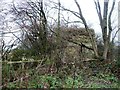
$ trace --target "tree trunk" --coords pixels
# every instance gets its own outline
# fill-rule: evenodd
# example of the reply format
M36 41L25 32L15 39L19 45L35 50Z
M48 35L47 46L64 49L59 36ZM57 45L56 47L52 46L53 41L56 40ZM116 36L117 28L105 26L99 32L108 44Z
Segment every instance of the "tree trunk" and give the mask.
M109 46L107 40L104 44L104 48L103 55L103 59L106 60L107 58L108 50Z
M98 58L99 57L98 52L97 46L94 36L93 37L91 31L89 31L89 28L85 19L82 13L81 8L77 1L78 0L74 0L78 8L79 12L80 18L82 21L85 27L85 28L89 35L92 46L92 47L94 51L95 57Z
M115 3L115 0L113 0L112 7L110 10L109 15L108 12L108 8L109 0L104 0L104 6L103 10L103 14L102 16L101 9L101 8L99 0L96 0L95 2L97 14L98 14L100 24L102 31L102 37L104 46L102 47L104 47L102 55L103 59L106 60L108 58L107 55L110 48L110 41L112 29L111 20L111 15L112 15Z
M103 39L104 45L103 58L105 60L107 59L108 47L108 43L109 45L108 41L109 43L108 39L109 41L107 33L108 27L107 16L108 14L108 0L107 1L105 0L104 1L104 7L103 16L103 20L101 21L103 21L101 25L103 26L101 26L102 28Z

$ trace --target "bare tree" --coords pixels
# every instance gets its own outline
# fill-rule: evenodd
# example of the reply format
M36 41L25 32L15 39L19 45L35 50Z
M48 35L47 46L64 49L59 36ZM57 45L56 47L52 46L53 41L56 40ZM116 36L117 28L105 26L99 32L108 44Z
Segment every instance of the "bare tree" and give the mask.
M85 17L84 16L82 12L82 10L80 6L80 5L77 0L74 0L75 3L78 9L78 13L77 11L72 11L74 10L67 9L62 6L61 6L63 10L69 11L70 12L77 17L78 17L84 26L89 35L93 50L94 50L94 53L97 58L102 58L100 59L106 60L108 58L107 55L110 48L110 46L109 46L111 42L111 36L113 29L111 21L112 16L115 5L115 0L112 1L112 7L110 8L107 6L110 4L109 0L104 0L103 15L101 11L101 6L99 0L94 0L94 1L96 8L96 9L98 16L101 28L102 33L103 45L104 48L102 56L101 56L97 53L99 52L97 48L97 44L95 39L92 35L92 34L89 30L89 26L87 22ZM117 30L116 34L118 32Z
M115 4L115 0L113 0L111 10L110 8L110 12L108 12L109 7L108 9L109 1L110 0L104 0L104 4L103 13L102 15L101 8L99 0L95 1L94 1L96 6L96 10L98 15L101 28L102 32L102 36L104 45L103 58L106 59L107 59L107 56L109 49L111 34L113 30L111 22L112 15L114 8Z
M43 6L43 1L38 2L34 2L30 1L31 2L26 2L23 4L20 5L22 6L16 6L13 2L13 7L11 11L15 16L14 20L15 20L20 27L21 30L23 31L24 35L22 39L24 40L21 42L29 48L33 49L35 51L34 54L39 55L39 54L42 55L43 53L46 54L47 46L47 21L45 13Z
M78 8L79 12L79 16L83 23L87 32L88 32L92 46L96 57L98 57L97 45L95 41L95 39L92 35L90 31L88 30L89 28L85 19L82 13L81 8L77 1L78 0L74 0Z
M114 8L115 4L115 0L113 0L112 6L109 13L108 12L109 7L108 9L109 1L110 0L104 0L104 4L103 13L102 15L101 8L99 0L95 1L94 0L96 7L96 9L100 23L101 28L102 32L102 35L104 46L103 56L102 56L105 61L107 58L108 51L110 46L108 45L110 45L110 41L111 35L113 29L111 23L111 18ZM90 32L88 30L88 26L86 21L82 13L80 6L77 1L78 0L74 0L79 10L80 19L81 19L86 29L89 34L93 48L95 53L96 57L98 57L98 54L96 42L95 43L94 37L92 37Z
M0 90L2 87L1 88L2 84L2 52L3 48L2 50L3 46L2 48L3 40L3 29L2 31L3 27L3 22L5 21L2 21L6 18L2 15L3 9L4 8L0 7ZM0 5L2 5L1 3ZM2 4L2 1L1 2Z

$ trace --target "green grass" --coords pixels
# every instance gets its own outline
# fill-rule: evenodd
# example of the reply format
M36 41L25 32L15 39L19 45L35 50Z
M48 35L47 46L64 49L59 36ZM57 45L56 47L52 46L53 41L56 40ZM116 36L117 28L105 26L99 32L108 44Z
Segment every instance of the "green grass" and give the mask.
M84 79L83 78L81 75L79 75L74 78L71 76L67 76L63 79L62 79L57 75L44 75L38 76L40 75L35 75L33 76L29 79L27 88L44 88L46 84L47 85L49 86L47 87L54 88L120 88L120 85L116 77L113 76L115 75L108 75L100 74L96 76L89 76L88 78ZM10 88L19 88L20 82L13 83L11 82L9 83L8 83L7 87ZM26 88L23 83L22 88Z

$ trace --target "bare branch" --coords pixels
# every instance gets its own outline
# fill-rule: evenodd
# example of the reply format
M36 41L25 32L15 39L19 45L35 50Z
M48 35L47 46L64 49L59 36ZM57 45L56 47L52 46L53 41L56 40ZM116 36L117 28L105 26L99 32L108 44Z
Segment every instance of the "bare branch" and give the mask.
M99 1L100 0L95 1L95 0L94 1L96 8L97 13L99 18L100 23L102 26L102 20L101 7Z
M86 21L82 13L81 8L77 1L78 0L74 0L78 8L80 17L82 17L79 19L81 19L85 27L85 28L89 35L92 46L92 47L94 50L95 56L98 57L97 45L94 38L91 33L88 29L89 29Z
M114 40L120 30L120 27L115 33L114 37L112 38L112 42L114 42Z
M114 0L112 6L112 7L109 14L108 19L108 26L109 30L108 34L108 38L110 38L111 33L113 29L112 30L111 19L112 13L114 9L115 4L115 0Z

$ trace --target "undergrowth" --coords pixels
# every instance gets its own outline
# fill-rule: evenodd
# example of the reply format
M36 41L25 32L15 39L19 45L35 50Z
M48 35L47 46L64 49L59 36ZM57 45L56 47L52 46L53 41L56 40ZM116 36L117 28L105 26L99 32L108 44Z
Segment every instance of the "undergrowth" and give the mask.
M84 76L84 77L81 75L74 76L68 75L61 78L62 77L58 77L60 76L56 74L56 75L49 74L43 75L38 75L34 74L34 75L28 78L28 80L26 80L15 82L9 82L6 87L9 88L120 88L120 84L118 80L114 75L110 74L104 74L101 73L97 74L97 76Z

